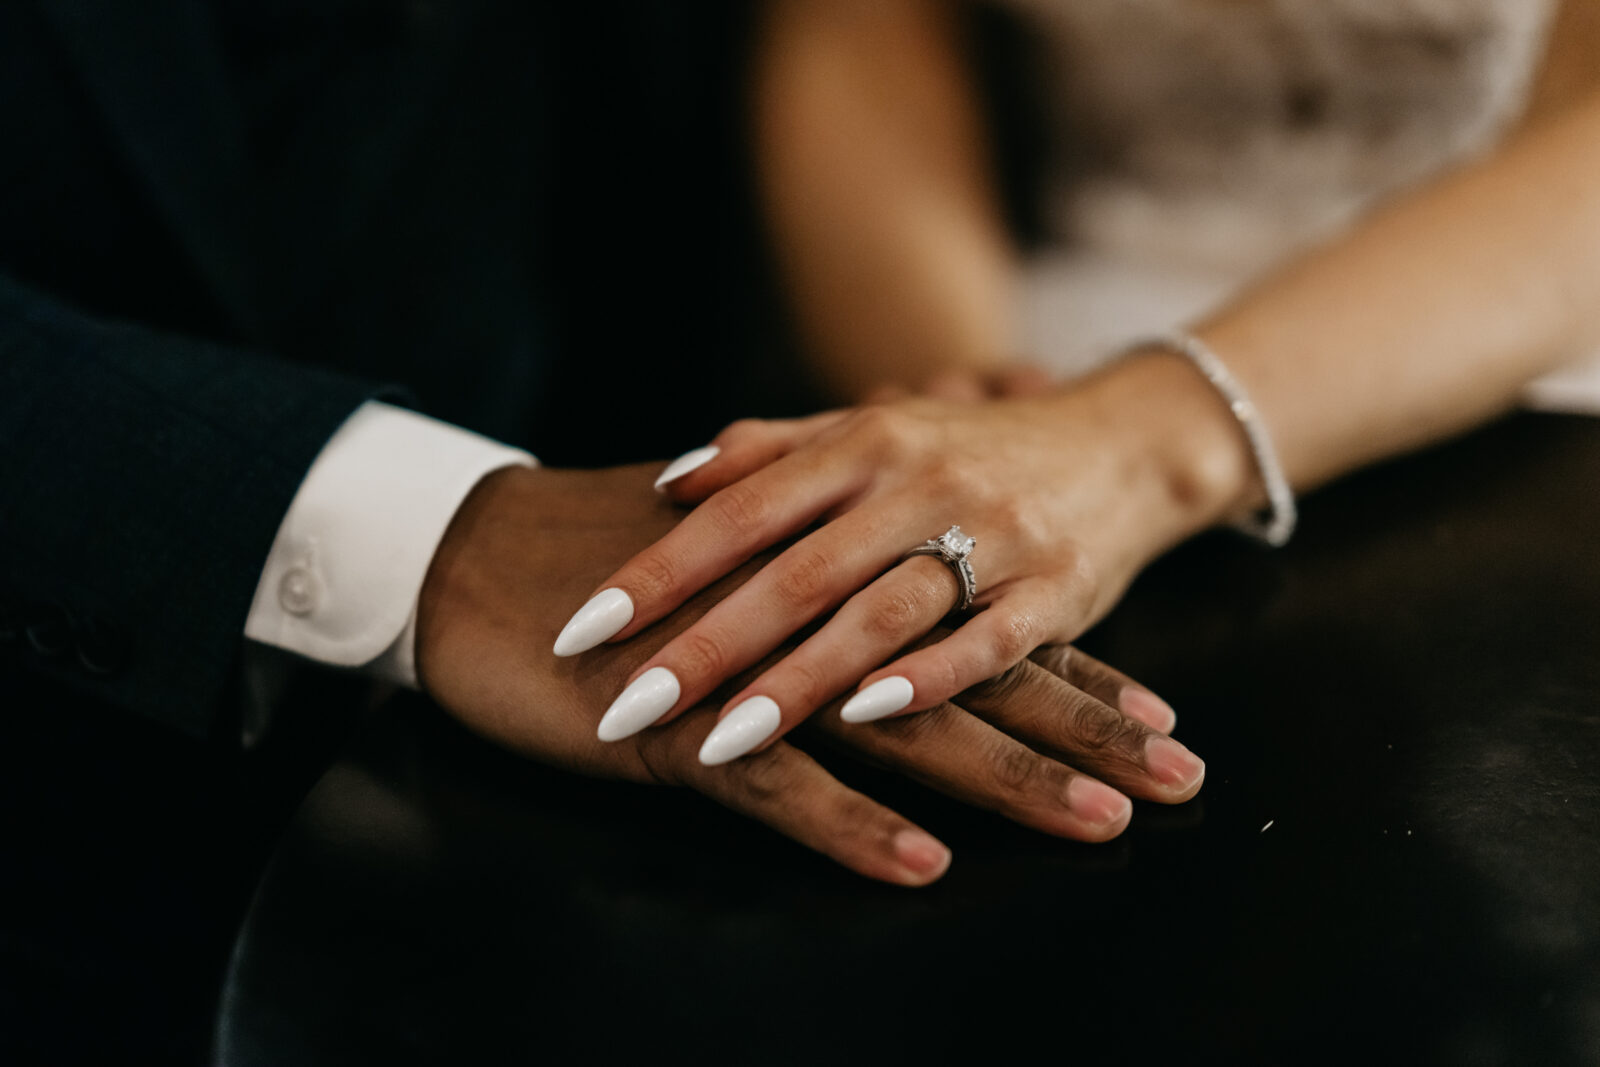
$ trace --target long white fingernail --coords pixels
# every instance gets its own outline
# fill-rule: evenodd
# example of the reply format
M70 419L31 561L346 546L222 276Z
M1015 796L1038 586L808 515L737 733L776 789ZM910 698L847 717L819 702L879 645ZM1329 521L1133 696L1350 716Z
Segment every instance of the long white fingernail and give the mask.
M732 710L709 734L699 751L699 760L703 765L714 766L729 762L746 754L768 738L779 726L781 717L778 705L768 696L755 696L744 701Z
M669 464L655 482L654 486L658 491L671 482L697 469L715 458L721 452L718 446L710 445L694 449L680 456Z
M609 588L595 595L568 621L554 643L553 652L557 657L566 657L590 650L616 634L628 624L634 613L634 605L628 594L620 588Z
M913 698L913 687L909 680L902 676L890 676L873 683L861 690L847 701L839 713L845 722L854 723L872 722L899 711L909 705Z
M664 667L655 667L645 672L624 690L609 707L598 725L597 734L601 741L612 742L631 736L656 722L678 701L681 691L679 681L671 670Z

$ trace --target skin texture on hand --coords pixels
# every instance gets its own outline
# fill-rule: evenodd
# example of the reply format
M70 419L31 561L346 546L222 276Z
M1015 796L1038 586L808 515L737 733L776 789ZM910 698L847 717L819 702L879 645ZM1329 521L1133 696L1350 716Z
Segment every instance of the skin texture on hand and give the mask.
M894 812L841 784L801 751L784 742L770 746L758 756L718 767L704 767L696 755L715 722L716 703L691 709L670 726L611 743L599 741L595 730L609 700L644 659L760 566L760 560L700 594L632 641L561 659L551 650L560 625L599 577L675 526L683 513L651 488L658 465L589 472L510 468L488 476L464 502L436 554L419 603L417 654L419 676L426 691L470 728L501 745L581 773L694 788L867 876L913 886L942 875L950 855L940 843ZM824 728L868 756L963 799L1049 833L1085 840L1105 840L1123 831L1131 815L1127 793L1169 803L1189 798L1200 787L1204 765L1161 732L1171 721L1144 713L1154 728L1113 708L1135 685L1086 657L1072 654L1071 684L1031 663L970 694L973 710L946 704L913 731L887 723L845 727L834 713L820 717Z

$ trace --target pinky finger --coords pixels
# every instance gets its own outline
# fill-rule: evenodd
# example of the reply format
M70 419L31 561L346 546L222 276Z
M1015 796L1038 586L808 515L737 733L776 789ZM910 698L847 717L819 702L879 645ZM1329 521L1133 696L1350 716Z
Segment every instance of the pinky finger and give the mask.
M655 482L655 488L678 503L696 503L799 448L846 415L844 411L830 411L803 418L778 420L745 419L730 424L709 444L683 454L667 465Z
M869 722L893 714L910 713L939 705L967 689L1010 668L1062 628L1058 620L1063 608L1060 596L1044 583L1030 583L1007 592L945 639L918 649L868 676L856 693L840 711L845 722Z

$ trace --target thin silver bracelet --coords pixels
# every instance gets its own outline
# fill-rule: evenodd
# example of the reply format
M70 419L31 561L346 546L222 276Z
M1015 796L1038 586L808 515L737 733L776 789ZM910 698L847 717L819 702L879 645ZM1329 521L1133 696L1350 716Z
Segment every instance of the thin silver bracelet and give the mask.
M1233 524L1236 529L1272 547L1281 547L1290 539L1297 521L1297 511L1293 494L1263 419L1243 388L1221 360L1206 344L1190 333L1176 331L1136 344L1128 352L1158 348L1180 354L1190 361L1227 403L1247 439L1269 503L1260 513L1238 520Z

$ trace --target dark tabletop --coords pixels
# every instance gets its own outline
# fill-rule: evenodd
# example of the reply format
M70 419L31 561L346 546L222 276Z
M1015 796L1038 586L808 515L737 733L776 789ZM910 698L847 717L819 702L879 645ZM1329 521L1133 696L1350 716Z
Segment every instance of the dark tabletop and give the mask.
M1083 646L1149 684L1179 710L1177 735L1209 763L1201 797L1175 810L1142 804L1122 840L1090 847L1038 835L844 760L823 756L844 779L894 806L953 846L954 866L935 887L911 891L870 883L689 793L588 781L531 765L473 738L419 699L400 700L365 720L292 815L237 932L214 1021L215 1059L224 1064L595 1062L832 1063L1074 1061L1600 1063L1600 421L1520 415L1455 443L1356 476L1306 499L1297 540L1276 553L1219 534L1193 543L1153 568ZM193 910L225 916L257 871L242 861L194 891ZM116 952L156 951L168 937L151 933Z

